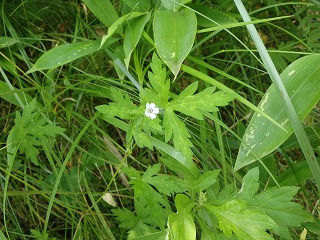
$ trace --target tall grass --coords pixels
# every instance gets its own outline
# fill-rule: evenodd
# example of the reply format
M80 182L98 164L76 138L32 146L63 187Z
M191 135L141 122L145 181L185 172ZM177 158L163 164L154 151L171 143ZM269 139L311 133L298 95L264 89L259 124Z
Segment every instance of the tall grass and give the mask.
M199 239L212 236L225 237L217 225L209 225L217 220L203 206L216 202L234 200L242 203L249 200L239 192L242 184L252 181L251 188L256 188L257 176L260 180L259 191L270 190L275 185L292 187L299 186L300 190L294 199L309 212L315 222L289 229L288 234L296 240L305 226L308 230L307 239L318 239L319 209L318 205L319 187L319 107L315 107L304 121L299 121L287 98L288 110L297 138L292 136L273 153L235 172L234 167L244 133L254 110L263 113L257 106L274 79L291 63L300 57L319 53L317 15L319 8L317 1L281 3L277 1L263 2L252 0L246 2L247 14L240 1L191 1L196 5L212 7L231 18L218 23L211 14L201 26L198 17L198 31L193 47L176 78L168 71L166 75L171 84L169 100L174 99L193 83L199 80L197 93L212 87L235 95L234 100L217 112L203 112L204 119L198 119L186 114L177 114L177 120L183 123L190 136L193 155L189 163L172 140L165 142L166 135L152 133L151 143L153 148L139 147L137 141L127 141L131 120L101 114L95 107L115 102L114 91L129 97L134 105L139 106L143 101L142 88L152 89L148 73L153 70L151 64L155 48L152 29L152 20L147 22L137 45L133 51L128 68L121 61L125 21L100 50L54 68L27 73L42 55L61 45L94 40L100 41L118 16L132 17L131 12L142 11L139 7L151 1L141 1L136 10L132 10L130 1L87 1L63 0L45 1L36 0L22 1L15 0L1 2L0 55L0 178L0 239L133 239L144 234L151 239L164 239L168 232L167 223L174 229L174 221L180 218L191 226L195 221ZM155 191L151 198L156 198L164 205L160 215L170 219L163 228L149 216L143 206L144 202L137 195L137 188L156 175L157 182L145 191ZM20 133L25 138L9 142L21 114L25 124ZM103 6L107 6L113 14L102 20L98 17L106 13ZM23 118L32 103L32 99L36 99L36 106L29 115ZM104 4L98 12L90 10L93 3ZM257 31L250 24L243 28L242 18L256 25ZM20 149L27 142L40 152L28 149ZM159 1L149 8L152 13L161 6ZM45 133L38 135L32 129L38 126L45 126L39 129ZM264 224L272 229L272 221L268 218ZM271 230L272 237L277 240L279 232ZM186 207L184 217L179 216L182 206ZM186 5L192 10L199 13L194 5ZM300 218L312 219L301 212ZM253 171L258 165L260 173ZM222 170L219 175L213 170Z

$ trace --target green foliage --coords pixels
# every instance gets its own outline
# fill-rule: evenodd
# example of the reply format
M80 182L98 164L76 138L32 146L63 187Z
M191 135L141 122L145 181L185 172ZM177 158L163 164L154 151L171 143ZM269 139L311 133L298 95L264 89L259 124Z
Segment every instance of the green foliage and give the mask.
M275 85L273 83L267 91L264 97L259 104L260 109L266 113L279 123L280 123L284 130L280 129L272 123L263 117L259 113L255 113L249 125L243 138L242 144L239 151L235 168L236 169L243 167L256 160L265 156L273 151L277 148L293 133L293 129L289 121L287 114L283 111L284 105L278 92ZM317 77L320 72L320 67L316 65L320 61L320 57L316 55L311 55L299 59L294 62L281 74L281 78L285 86L293 104L301 120L305 118L319 100L320 98L320 84ZM301 99L308 94L308 98Z
M79 58L95 52L99 49L99 41L85 41L85 42L81 42L63 45L54 48L42 55L37 61L34 65L27 73L31 73L37 71L48 69L53 69L73 61Z
M187 8L183 8L178 11L168 10L156 10L153 22L154 39L156 48L158 53L160 57L169 68L176 78L179 71L182 63L187 56L190 52L195 39L196 32L197 28L197 20L196 16L194 12ZM171 1L165 1L168 2L173 2Z
M132 103L128 94L123 94L120 90L112 89L111 94L114 101L106 105L97 106L96 109L103 114L109 117L114 116L124 119L131 119L126 139L128 144L132 140L132 136L139 147L144 147L153 148L152 142L150 136L152 134L164 134L166 143L172 139L174 147L184 155L190 162L193 154L191 148L193 145L190 140L191 136L187 128L183 122L174 111L180 112L188 116L202 120L204 114L218 111L218 106L226 106L234 97L232 94L223 92L215 92L213 87L204 90L197 94L194 94L198 87L198 82L194 82L178 95L168 102L170 94L170 81L166 79L166 72L162 65L161 60L154 53L151 65L152 72L148 73L152 89L144 89L140 94L142 104L138 107ZM145 104L151 102L164 109L162 125L160 118L150 119L143 114Z
M169 235L169 239L176 240L181 240L186 239L195 240L196 238L196 227L193 219L192 212L193 204L187 196L182 194L178 194L175 198L175 204L177 209L177 213L173 213L169 215L168 219Z
M131 168L123 170L131 177L130 183L133 184L137 217L131 212L126 209L118 209L113 211L121 223L120 226L129 229L134 229L135 233L140 232L141 236L145 236L150 233L143 230L148 220L150 214L152 220L149 224L159 226L163 232L163 226L167 218L169 235L169 239L196 239L196 233L195 222L199 221L202 231L206 232L209 229L214 229L216 238L219 234L219 229L226 236L230 238L235 235L239 240L250 239L275 239L265 231L268 230L280 236L285 239L289 239L290 236L287 228L297 226L306 221L312 221L312 217L307 212L303 210L301 205L291 201L297 191L297 187L289 187L271 188L258 193L259 185L259 172L258 168L254 168L247 173L244 179L241 189L236 189L231 185L221 189L215 183L218 176L218 171L210 171L201 175L194 181L182 181L175 177L166 175L158 175L160 168L160 163L148 168L143 175ZM175 198L176 213L172 213L168 205L168 200L165 196L169 196L175 193L178 193ZM170 215L162 216L157 212L161 207L170 211L159 211ZM197 193L197 198L191 198L183 193ZM162 196L158 193L165 193ZM198 211L195 216L195 209ZM293 217L296 213L298 217ZM140 223L144 221L144 225Z
M312 177L320 175L319 171L308 164L300 149L309 138L311 145L307 153L319 151L319 109L317 105L319 89L317 83L319 42L317 14L320 10L310 3L248 0L246 6L258 30L254 41L243 26L251 26L241 20L236 4L242 1L138 0L85 0L80 5L77 1L51 0L28 0L26 5L18 0L2 2L0 14L3 26L0 30L0 110L0 162L1 186L0 239L122 239L137 240L190 239L213 240L266 239L297 239L307 233L306 239L317 239L319 235L318 211L314 206L319 197ZM306 141L298 142L293 134L282 146L281 144L290 134L280 95L275 91L270 94L270 78L263 63L255 50L257 41L262 39L278 71L285 70L282 77L307 132ZM258 158L262 159L235 172L233 167L236 157L244 153L244 146L253 151L243 166ZM265 126L275 129L272 137L266 137ZM260 123L252 131L251 122ZM276 115L267 111L276 108ZM256 112L250 123L252 111ZM236 168L241 167L237 159ZM256 107L261 100L260 108Z
M36 165L40 164L39 163L37 157L39 153L38 147L43 144L47 144L49 140L49 137L53 138L57 135L62 133L66 130L57 126L53 123L47 124L47 119L43 117L37 108L36 103L37 105L35 98L29 105L24 108L22 115L18 112L16 112L15 125L10 131L7 139L8 153L8 165L11 165L13 162L18 149L21 154L25 154L26 158Z
M120 226L126 228L131 228L144 234L142 236L146 234L144 229L146 224L159 227L163 230L169 213L171 212L171 207L167 199L163 197L160 193L170 196L176 192L180 192L184 190L179 185L179 179L173 176L165 175L156 175L160 170L161 164L156 164L155 166L149 167L142 176L138 171L133 168L126 168L122 170L131 177L130 183L134 191L134 202L137 217L131 212L126 209L124 210L113 210L114 213L122 223Z

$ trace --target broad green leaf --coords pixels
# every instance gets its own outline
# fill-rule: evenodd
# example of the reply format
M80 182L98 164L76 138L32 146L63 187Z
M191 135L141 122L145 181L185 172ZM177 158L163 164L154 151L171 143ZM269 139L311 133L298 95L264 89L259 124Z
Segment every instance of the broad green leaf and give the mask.
M150 239L155 240L162 240L166 239L166 237L168 234L168 230L164 230L164 231L153 233L147 234L143 236L137 237L135 237L129 240L152 240Z
M129 20L125 29L123 42L123 46L125 55L125 61L124 59L127 69L129 66L129 64L132 52L138 43L141 37L141 35L145 26L145 24L149 21L151 14L151 13L146 14L146 15Z
M109 27L119 18L114 6L115 5L108 0L83 0L83 1L98 19L107 27Z
M173 213L169 215L168 221L169 233L169 240L195 240L196 238L196 228L191 211L192 211L193 205L194 205L186 195L182 194L178 194L175 199L175 204L177 209L177 213Z
M14 56L10 55L8 50L5 49L0 52L3 54L0 54L0 64L1 68L2 68L10 73L15 76L19 75L16 69L16 60Z
M63 65L73 61L81 57L91 54L95 52L99 49L100 43L99 41L87 41L81 42L61 45L54 48L43 54L37 61L34 65L26 74L36 71L48 69L52 69Z
M151 0L122 0L122 2L123 2L127 5L134 11L141 12L145 12L150 10L151 8Z
M191 136L188 131L185 125L171 109L166 109L164 113L164 118L163 123L165 130L165 141L168 142L172 137L173 141L174 147L183 154L183 155L187 160L188 161L192 161L192 157L193 153L191 149L193 145L189 139Z
M269 154L277 148L292 134L293 130L288 118L285 113L283 100L274 84L272 84L259 104L260 109L280 124L286 131L279 128L263 117L259 113L255 113L251 120L242 140L241 146L237 158L235 166L235 171ZM311 55L299 59L287 67L285 71L280 75L283 82L300 119L303 120L308 114L320 98L320 83L319 79L320 71L320 55Z
M320 235L320 220L318 219L316 219L315 222L312 222L304 223L303 226L304 227L308 229L308 231L310 231L319 235Z
M186 8L178 11L163 10L159 10L155 12L153 24L154 39L156 48L158 53L160 57L169 68L176 77L180 69L182 63L187 56L191 50L195 38L197 27L197 20L194 12Z
M248 206L256 209L262 211L273 219L277 225L273 231L282 237L288 239L290 236L288 229L288 227L297 227L302 223L306 221L312 221L312 216L303 209L302 205L291 201L293 197L298 191L298 187L289 186L287 187L275 188L271 188L266 190L254 197L248 200Z
M18 42L19 41L13 38L7 37L0 37L0 48L3 48L8 47Z
M194 82L194 83L190 85L175 99L168 104L167 109L169 108L173 110L178 111L187 115L195 118L201 120L203 119L203 113L208 112L214 112L218 111L217 106L226 106L230 101L234 99L234 95L220 91L214 93L214 87L209 87L197 94L191 96L197 88L198 82Z
M258 239L263 240L272 240L273 238L267 232L266 234L266 229L271 229L277 226L275 223L269 216L258 210L247 209L246 202L241 200L234 199L220 206L214 206L209 204L205 204L205 207L210 211L218 218L219 224L219 228L223 231L226 236L231 237L233 233L237 235L238 240L254 240Z
M182 6L182 4L185 4L192 1L193 0L161 0L162 5L167 9L173 11L178 11Z
M1 230L0 231L0 239L3 240L7 240L7 239Z
M285 171L276 177L276 179L280 186L296 186L300 184L298 183L302 183L306 181L313 178L312 172L311 171L306 160L304 160L304 161L296 163L292 165ZM275 182L271 181L269 186L275 186Z
M259 169L257 166L256 168L250 169L244 177L242 182L242 186L238 194L237 198L246 200L246 201L252 198L257 192L259 188Z

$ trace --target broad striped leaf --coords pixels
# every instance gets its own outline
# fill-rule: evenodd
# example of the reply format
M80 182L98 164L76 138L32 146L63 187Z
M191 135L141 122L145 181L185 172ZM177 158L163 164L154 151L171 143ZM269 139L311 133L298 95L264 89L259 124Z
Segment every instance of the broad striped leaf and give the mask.
M292 134L293 130L288 118L284 110L285 107L283 101L274 84L272 84L259 104L259 108L282 126L286 131L281 129L262 116L258 113L254 114L244 135L235 165L235 171L271 153L277 148ZM320 98L320 83L319 79L320 73L320 55L311 55L299 59L287 67L285 71L280 75L283 82L300 119L303 120L308 114L319 100Z

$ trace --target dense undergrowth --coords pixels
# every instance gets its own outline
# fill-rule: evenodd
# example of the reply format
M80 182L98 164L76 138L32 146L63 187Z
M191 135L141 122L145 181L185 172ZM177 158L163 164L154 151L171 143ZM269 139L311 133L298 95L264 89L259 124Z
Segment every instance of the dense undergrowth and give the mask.
M320 96L319 14L320 5L318 1L269 1L249 0L243 2L258 32L243 23L246 13L239 1L111 0L77 1L5 0L1 2L0 53L0 151L0 239L247 239L318 239L320 234L319 195L320 110L318 103ZM278 72L288 93L288 99L280 84L279 91Z

